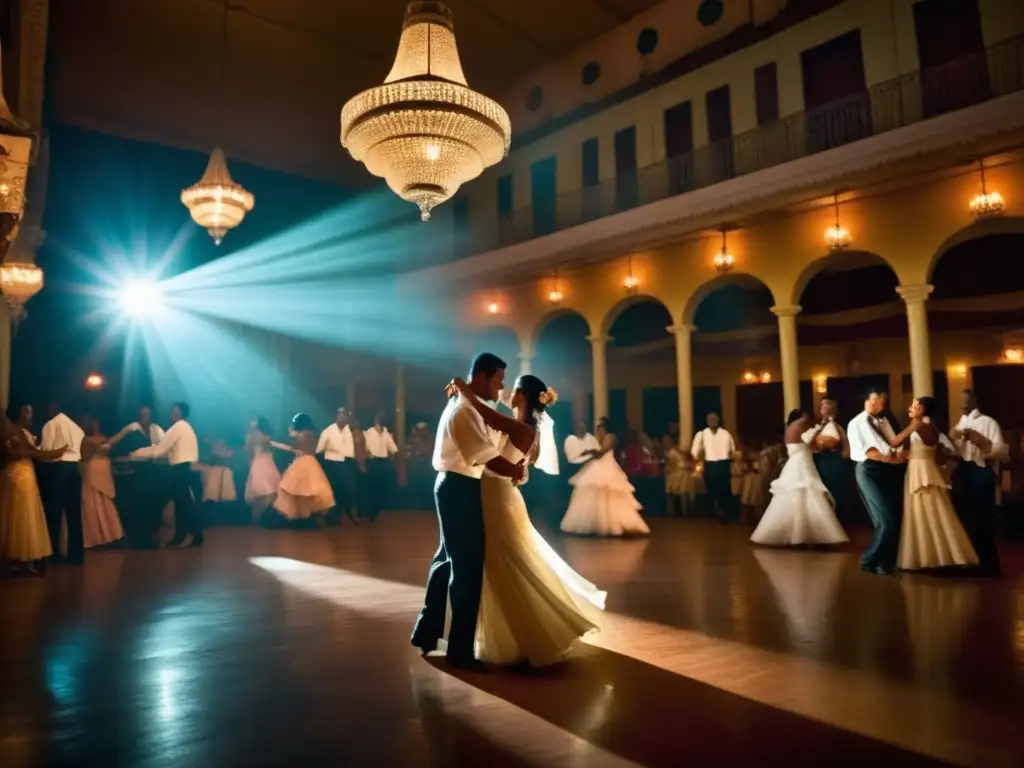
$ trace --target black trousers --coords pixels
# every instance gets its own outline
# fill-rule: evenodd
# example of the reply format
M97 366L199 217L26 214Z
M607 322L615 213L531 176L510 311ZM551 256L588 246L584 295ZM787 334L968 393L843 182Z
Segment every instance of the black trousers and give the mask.
M835 510L837 518L842 522L847 524L853 522L850 510L849 485L850 461L844 458L836 451L816 452L813 458L816 468L823 483L829 491L835 503Z
M706 489L712 503L718 510L717 514L725 521L736 521L739 517L739 505L731 487L731 460L726 460L704 462L704 477Z
M77 463L58 461L37 464L41 495L52 548L55 555L59 554L60 535L62 518L66 518L68 533L68 561L79 563L84 562L84 546L81 503L81 474Z
M397 482L393 463L390 459L378 458L371 458L366 461L367 473L359 478L360 495L361 499L359 505L361 513L373 521L385 507L391 502Z
M175 523L175 541L180 541L187 535L191 536L194 543L199 544L203 542L203 528L198 498L201 498L201 491L197 495L197 473L193 473L191 463L182 463L170 466L171 496L174 505Z
M483 581L484 555L484 532L480 480L456 474L443 472L438 474L434 492L440 530L440 544L430 566L424 606L417 621L412 638L417 646L432 646L443 634L447 603L450 599L452 615L447 655L458 662L473 660L476 626Z
M872 542L862 556L861 563L865 569L895 570L897 560L902 519L903 485L905 466L867 460L857 464L855 473L858 490L874 526L875 532Z
M980 467L974 463L961 460L956 467L953 486L958 490L954 500L957 514L979 557L979 570L992 575L1001 575L1001 566L996 543L996 473L989 467Z
M345 513L349 513L354 508L358 508L358 469L357 462L353 459L341 461L323 459L322 464L329 483L334 494L336 503L334 512L335 516Z

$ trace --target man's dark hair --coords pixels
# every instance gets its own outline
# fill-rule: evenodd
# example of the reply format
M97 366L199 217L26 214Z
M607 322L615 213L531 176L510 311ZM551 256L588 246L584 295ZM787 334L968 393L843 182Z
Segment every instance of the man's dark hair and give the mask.
M174 407L177 407L180 411L183 419L188 420L190 413L190 409L187 403L182 401L174 403Z
M974 390L970 388L965 388L963 391L963 395L976 399L976 394Z
M864 400L866 400L873 395L877 395L879 396L886 395L887 393L886 389L876 385L874 385L867 388L864 393Z
M500 357L488 352L484 352L476 355L472 361L469 375L471 380L478 374L482 374L488 378L493 377L498 371L507 369L507 364Z

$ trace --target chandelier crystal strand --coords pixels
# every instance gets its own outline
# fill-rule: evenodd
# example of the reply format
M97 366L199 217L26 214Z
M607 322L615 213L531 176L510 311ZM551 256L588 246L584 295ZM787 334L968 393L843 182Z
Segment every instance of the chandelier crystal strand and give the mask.
M451 198L461 185L473 179L508 155L512 128L507 113L498 103L469 88L462 69L455 38L451 11L441 2L412 2L408 6L394 64L383 85L360 93L348 101L341 110L341 145L373 175L383 178L395 194L419 207L422 221L429 221L431 209Z

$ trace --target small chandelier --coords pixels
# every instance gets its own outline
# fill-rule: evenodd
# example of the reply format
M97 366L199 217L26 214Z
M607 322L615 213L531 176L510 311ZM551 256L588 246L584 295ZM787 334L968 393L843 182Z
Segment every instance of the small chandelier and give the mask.
M548 303L554 306L558 306L562 302L564 297L563 294L559 288L559 284L558 271L556 270L553 276L552 290L548 293Z
M982 159L979 164L981 183L981 192L974 197L970 203L971 210L979 220L994 218L1001 216L1004 211L1005 205L1003 197L997 192L988 193L986 186L984 160Z
M848 231L840 224L839 211L838 194L834 194L835 224L829 227L825 233L825 238L826 244L832 252L838 252L846 249L851 244L851 238Z
M722 273L726 273L732 270L735 262L734 258L729 252L727 248L727 230L724 226L721 231L722 239L722 243L721 250L715 256L713 261L716 271Z
M451 12L442 2L412 2L408 5L394 64L383 85L355 95L341 110L341 145L373 175L384 178L394 193L419 207L422 221L428 221L433 208L449 199L463 185L506 157L510 144L511 128L507 113L498 103L469 88L458 55Z
M44 274L42 269L32 262L25 261L4 262L0 267L0 289L10 311L13 320L16 327L27 315L25 304L41 291L44 285Z
M218 146L212 153L206 170L199 182L181 192L181 201L188 209L194 221L208 231L208 232L218 246L227 232L239 225L246 215L254 206L254 196L230 177L223 151Z
M632 257L630 254L628 261L628 272L623 284L627 294L632 295L636 294L639 290L640 280L634 276L632 266Z

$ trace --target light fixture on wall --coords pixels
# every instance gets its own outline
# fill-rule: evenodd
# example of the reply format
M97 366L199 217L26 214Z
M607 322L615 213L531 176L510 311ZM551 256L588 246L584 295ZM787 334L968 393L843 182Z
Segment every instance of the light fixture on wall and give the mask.
M757 381L757 376L754 372L750 370L745 370L742 375L742 381L745 383L753 383Z
M633 295L638 292L640 283L633 273L633 269L632 254L628 258L628 272L623 284L627 294Z
M498 314L500 310L500 305L496 302L490 302L486 307L488 314L494 315Z
M1024 363L1024 349L1017 347L1008 347L1004 349L1003 356L1003 361L1007 363L1016 364Z
M949 366L948 372L951 377L962 379L966 378L967 374L967 365L964 363L954 363Z
M838 252L846 249L851 244L851 238L849 232L840 224L838 194L834 194L835 223L826 230L825 235L826 244L832 252Z
M341 110L341 142L355 160L362 162L370 173L384 179L395 194L419 207L422 221L428 221L433 208L451 198L461 186L506 157L510 144L511 129L508 114L497 102L469 88L460 61L454 31L452 13L442 2L409 2L393 66L383 85L364 91L350 99Z
M723 226L721 230L722 243L720 251L716 254L713 261L715 269L720 273L727 273L733 268L735 260L727 248L727 228Z
M772 380L772 374L767 371L763 371L760 375L760 379L761 383L770 383Z
M994 218L1002 216L1005 206L1004 198L997 192L989 192L986 185L984 159L980 159L979 168L981 183L981 192L974 197L970 203L971 210L979 220Z
M552 282L552 288L548 294L548 301L552 306L556 306L560 305L564 298L563 294L560 289L558 270L556 269L553 275Z
M824 395L827 391L827 382L828 378L827 374L822 373L814 375L813 382L816 393Z

